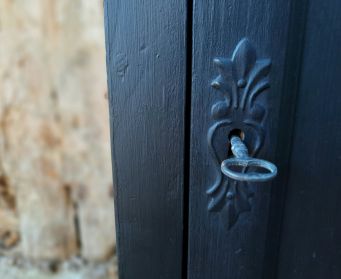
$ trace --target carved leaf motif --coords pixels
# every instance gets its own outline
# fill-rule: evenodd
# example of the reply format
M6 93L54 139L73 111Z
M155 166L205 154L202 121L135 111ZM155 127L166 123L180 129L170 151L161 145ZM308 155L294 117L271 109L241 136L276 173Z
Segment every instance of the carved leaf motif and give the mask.
M269 73L271 66L271 60L269 59L261 59L263 60L258 60L251 72L248 79L247 84L245 88L245 92L242 97L241 102L241 106L244 110L245 109L246 101L249 96L249 92L253 90L255 86L259 85L261 79L266 78ZM264 87L267 88L269 87Z
M236 211L235 202L234 200L228 200L225 207L223 208L222 213L222 219L224 227L228 230L236 223L238 216Z
M227 82L232 80L232 66L233 64L231 60L230 59L222 58L215 58L213 61L216 66L217 66L219 74L222 76L223 80L227 81Z
M248 190L248 186L247 183L240 183L239 187L237 187L236 200L236 205L237 211L239 214L243 212L250 211L251 209L251 205L249 200L253 195L253 193Z
M230 102L232 93L233 95L232 83L232 61L228 59L222 58L215 58L213 62L217 67L220 74L217 78L212 81L211 86L220 91L223 95L225 99L229 104Z
M250 114L251 118L259 123L261 123L263 120L265 116L265 111L264 107L258 104L255 104L250 110Z
M218 102L212 106L211 113L214 119L221 119L228 116L229 112L230 112L229 107L229 100L225 101L222 101Z
M232 57L234 72L236 80L238 81L242 79L245 79L247 74L251 70L254 65L256 61L256 52L254 48L248 39L244 38L237 45Z
M213 211L219 211L224 207L225 203L226 195L228 187L228 181L225 181L225 182L222 186L217 189L217 191L210 201L208 206L208 210Z

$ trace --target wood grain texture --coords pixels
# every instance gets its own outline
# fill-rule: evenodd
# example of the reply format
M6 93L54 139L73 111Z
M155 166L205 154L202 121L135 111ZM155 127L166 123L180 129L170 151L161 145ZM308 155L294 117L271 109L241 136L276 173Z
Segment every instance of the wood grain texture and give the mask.
M193 38L192 117L190 174L189 253L188 279L204 279L208 278L221 279L225 278L258 279L268 276L266 270L273 267L267 266L268 256L268 241L273 239L269 237L268 220L270 214L271 198L278 193L271 191L271 186L283 189L285 183L284 179L264 184L253 184L254 197L252 201L252 211L240 215L236 224L228 232L221 224L219 214L207 210L208 198L206 192L215 174L210 163L206 137L207 131L212 123L210 116L210 106L220 98L209 85L216 74L216 70L213 64L213 57L230 57L237 43L244 37L248 38L256 48L258 57L272 59L272 68L270 74L270 81L271 87L264 101L268 106L269 111L267 116L266 133L264 144L258 156L276 163L285 164L289 157L280 151L282 147L276 144L281 142L278 138L279 128L277 124L288 118L290 128L292 117L289 113L293 111L288 109L291 103L281 103L284 94L287 94L285 84L288 80L288 70L285 69L287 54L295 43L288 40L289 26L291 11L290 1L263 1L194 1L193 16ZM294 57L293 65L297 64L298 58ZM300 51L300 43L297 41L297 50ZM289 94L295 96L295 92Z
M311 0L309 6L307 17L306 33L300 87L297 103L296 122L294 133L292 154L290 164L290 174L282 230L282 240L279 261L278 278L305 279L314 279L325 278L336 279L341 278L341 213L340 209L341 185L340 161L341 155L341 133L340 129L341 119L341 87L340 82L341 56L340 48L341 42L341 2L337 0Z
M183 190L184 120L186 64L186 1L180 0L145 1L131 0L120 0L118 1L105 1L105 12L108 82L109 86L112 148L117 226L117 233L120 279L167 279L181 278L183 223Z

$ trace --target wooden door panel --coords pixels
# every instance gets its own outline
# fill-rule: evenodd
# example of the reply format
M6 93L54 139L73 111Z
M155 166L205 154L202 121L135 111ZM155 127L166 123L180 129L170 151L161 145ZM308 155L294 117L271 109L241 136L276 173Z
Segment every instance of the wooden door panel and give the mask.
M308 11L301 78L295 118L295 126L292 153L290 163L290 174L285 205L285 211L282 228L282 237L279 261L278 279L314 279L325 278L336 279L341 278L341 212L339 208L341 193L341 174L340 170L341 156L341 86L340 82L341 64L341 53L340 49L341 41L341 2L337 0L311 0Z
M170 279L181 278L182 270L183 213L184 135L185 86L186 72L186 1L182 0L141 1L137 0L106 0L105 5L105 13L107 64L109 92L112 151L113 164L119 270L119 279Z
M296 33L303 28L298 24L295 30L290 24L301 23L301 18L304 14L299 4L292 5L290 1L277 1L264 0L260 1L194 1L193 14L192 91L191 139L190 164L189 219L189 236L188 279L216 279L235 278L248 279L273 278L276 270L276 252L278 243L280 219L286 181L287 165L289 155L291 131L295 101L297 78L295 74L299 65L302 42L301 34ZM219 73L212 60L217 57L230 58L236 46L245 37L252 43L259 59L271 59L272 64L269 76L271 88L264 93L262 104L267 107L266 112L267 119L264 124L265 134L264 142L257 156L271 161L276 159L275 163L279 165L279 177L271 183L259 183L250 185L254 194L250 200L251 210L240 214L235 224L227 228L223 224L230 213L222 214L228 203L226 194L226 202L215 212L209 210L210 196L206 194L217 174L217 170L212 163L208 140L210 136L208 132L214 122L211 116L211 107L218 101L223 100L223 96L209 85ZM217 148L229 148L223 145Z

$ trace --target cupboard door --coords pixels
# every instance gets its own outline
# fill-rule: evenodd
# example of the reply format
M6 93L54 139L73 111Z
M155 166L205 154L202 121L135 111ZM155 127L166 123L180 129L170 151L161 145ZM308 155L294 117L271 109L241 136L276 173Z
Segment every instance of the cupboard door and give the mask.
M120 279L171 279L182 278L182 268L184 165L184 126L186 63L186 0L147 0L142 2L138 0L106 0L105 5L105 17L107 60L113 168L116 215L119 274Z
M282 228L278 274L278 279L317 279L324 278L337 279L341 278L341 212L339 208L341 193L341 174L340 170L341 156L341 86L340 82L341 66L341 53L340 49L341 41L341 2L337 0L311 0L307 14L306 30L299 92L295 117L295 125L289 177Z
M275 278L277 253L280 233L280 222L287 177L291 135L297 86L297 75L300 63L303 37L301 31L304 27L305 5L286 0L232 1L205 1L195 0L193 8L192 90L189 208L189 233L188 278L193 279L248 279ZM230 144L229 135L237 134L244 138L252 156L275 162L279 169L278 177L271 182L235 182L221 174L220 163L230 155Z

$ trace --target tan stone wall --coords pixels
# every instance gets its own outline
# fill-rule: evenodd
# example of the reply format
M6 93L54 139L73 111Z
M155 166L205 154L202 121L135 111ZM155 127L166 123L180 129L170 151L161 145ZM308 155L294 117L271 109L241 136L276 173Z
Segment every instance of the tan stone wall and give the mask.
M85 270L96 272L96 262L102 271L100 278L114 278L112 269L115 246L114 227L114 215L111 172L107 99L102 1L94 0L0 0L0 270L15 271L35 270L45 272L39 265L50 266L54 274L68 272L74 261L78 261L72 275ZM32 278L27 276L2 275L0 271L0 278ZM86 277L71 277L64 278L88 278ZM105 271L110 267L111 271Z

